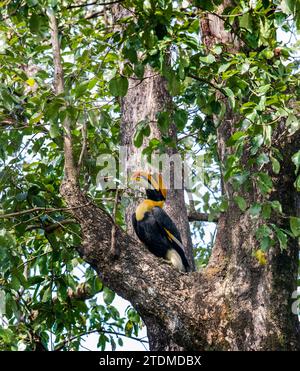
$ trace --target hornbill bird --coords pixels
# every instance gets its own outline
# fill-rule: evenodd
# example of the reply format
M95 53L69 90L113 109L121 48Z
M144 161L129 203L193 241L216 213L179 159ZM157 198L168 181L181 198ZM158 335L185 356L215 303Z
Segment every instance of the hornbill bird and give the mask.
M146 191L147 199L143 200L137 207L135 212L132 216L132 221L135 232L141 241L145 244L149 251L158 257L164 258L180 271L186 272L190 270L188 262L184 252L181 236L177 228L169 216L162 208L166 199L167 191L164 185L161 174L152 174L141 171L137 171L132 177L132 180L139 181L144 180L147 184Z

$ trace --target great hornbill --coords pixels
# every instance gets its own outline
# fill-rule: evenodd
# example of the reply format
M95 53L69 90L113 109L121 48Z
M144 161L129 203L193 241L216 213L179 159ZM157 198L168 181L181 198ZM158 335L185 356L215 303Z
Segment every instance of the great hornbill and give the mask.
M135 232L139 238L154 255L164 258L180 271L190 271L188 262L184 252L181 237L177 228L169 216L162 208L166 199L167 190L164 185L161 174L152 174L140 171L132 175L132 179L138 181L143 180L147 182L146 192L147 198L140 203L132 217L132 221Z

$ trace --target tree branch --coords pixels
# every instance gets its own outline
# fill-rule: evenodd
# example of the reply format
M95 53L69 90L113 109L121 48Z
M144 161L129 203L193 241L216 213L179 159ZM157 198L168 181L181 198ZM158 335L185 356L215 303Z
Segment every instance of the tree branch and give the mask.
M55 351L59 351L64 348L64 347L67 343L72 341L78 338L89 335L95 333L99 333L109 334L117 336L120 336L132 339L133 340L139 341L139 342L148 344L148 341L144 340L141 338L132 337L124 334L112 331L100 329L94 329L96 330L87 331L87 332L76 335L75 335L69 339L64 340L64 341L55 348Z
M78 205L73 207L61 208L48 208L38 207L26 210L24 210L7 214L0 214L0 219L7 219L31 213L38 211L45 212L57 212L61 211L66 212L71 210L75 208L79 208L88 206L91 202L88 202L83 205Z
M51 224L45 227L40 224L38 224L30 225L26 227L26 231L30 231L36 229L42 229L47 233L51 233L57 229L64 225L72 224L76 224L77 223L75 220L71 219L65 219L56 223Z
M114 224L112 225L111 234L111 254L113 258L117 258L120 254L120 252L116 244L116 215L118 202L119 194L119 190L118 188L116 189L115 198L113 212L113 216Z
M77 167L78 174L79 176L81 165L82 165L83 159L86 153L87 145L87 126L85 121L83 122L82 131L82 138L83 142L82 143L82 147L78 162Z
M66 9L71 9L75 8L91 6L92 5L103 6L110 5L122 2L126 0L115 0L117 1L107 2L101 2L95 1L90 3L82 4L69 5Z
M73 209L72 213L81 226L82 236L82 245L78 252L82 258L96 270L104 284L125 299L130 301L143 318L165 318L165 314L168 313L168 321L164 324L166 332L178 339L179 343L189 349L199 349L200 345L194 343L194 337L191 333L196 335L199 342L199 327L201 334L204 328L199 322L199 318L195 318L195 313L193 309L194 295L200 295L204 292L200 288L209 282L207 277L202 278L202 274L198 272L186 274L178 271L167 264L165 260L159 259L152 254L141 244L127 234L117 224L115 234L116 248L120 250L120 256L112 265L110 252L112 241L112 230L114 222L112 218L92 203L85 208ZM87 200L87 196L83 194L77 185L63 181L61 188L61 193L71 207L77 204L84 204ZM200 325L195 327L195 321ZM168 322L173 317L174 321Z
M212 218L212 220L210 220L210 215L206 213L203 213L195 211L192 211L188 214L188 218L190 222L198 221L205 222L212 222L217 223L219 218L217 217Z
M54 71L54 87L56 95L64 95L64 81L63 70L60 51L60 46L58 36L58 30L57 21L53 9L47 11L49 19L50 30L51 36L51 40L53 53ZM69 182L77 183L77 170L74 161L72 150L72 146L71 125L70 120L67 115L63 122L64 136L64 153L65 161L64 163L65 177Z
M200 82L201 82L205 83L209 85L213 88L221 93L226 96L226 94L223 89L219 87L210 81L208 80L206 80L197 76L193 74L189 73L188 76Z
M92 19L104 14L104 13L103 9L102 11L96 12L89 15L84 18L87 20Z

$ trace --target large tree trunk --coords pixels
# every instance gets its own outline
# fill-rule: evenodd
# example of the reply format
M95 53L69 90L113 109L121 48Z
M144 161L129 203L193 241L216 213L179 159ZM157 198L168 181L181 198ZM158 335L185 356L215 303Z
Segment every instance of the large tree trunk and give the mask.
M143 169L141 161L143 151L148 145L150 140L154 138L162 141L162 134L159 129L157 123L157 113L164 111L169 111L171 116L172 106L172 98L168 92L165 79L150 67L146 67L143 79L133 77L129 79L129 87L127 95L121 101L121 145L126 148L126 164L128 176L134 171ZM184 198L184 189L175 189L173 179L173 168L171 163L171 176L165 208L170 217L174 220L181 235L187 258L192 269L194 269L194 261L192 249L192 243L187 211ZM177 350L181 349L167 333L163 325L151 316L144 315L143 319L147 327L147 332L151 350ZM142 121L148 122L151 131L150 136L145 138L141 147L137 148L133 142L134 136L138 126ZM131 199L130 205L126 209L125 217L127 229L127 233L133 237L137 238L132 225L132 215L135 211L137 204L142 201ZM121 4L117 4L112 7L114 22L123 17L132 15L128 10L123 8ZM171 125L168 133L169 137L176 141L177 137L175 125ZM179 153L173 148L167 148L167 154L172 155ZM145 155L143 159L147 161Z
M146 68L143 82L135 79L130 79L128 94L122 100L121 111L122 115L121 120L121 144L127 148L127 161L134 167L128 170L133 170L142 169L140 160L143 150L148 144L150 139L155 138L161 140L161 133L156 124L156 114L161 111L170 110L172 106L172 100L166 88L166 80L150 68ZM187 212L184 199L184 190L171 187L168 191L167 201L165 208L167 212L175 222L181 234L186 253L191 267L195 267L192 252L192 245ZM172 339L169 337L162 324L160 324L150 316L142 316L146 325L151 350L174 350L179 349ZM140 148L136 148L133 143L133 139L138 123L144 120L147 120L151 129L150 137L145 139L143 144ZM131 217L135 210L139 200L131 200L131 204L127 207L126 216L127 233L136 238L135 234L132 227ZM176 133L173 129L169 134L176 138ZM170 155L177 152L169 150Z
M233 200L234 192L231 186L222 179L222 191L228 197L229 207L219 220L217 237L210 261L205 273L213 277L217 287L212 296L223 313L219 328L211 333L212 338L223 338L229 349L237 350L282 349L299 349L299 320L291 311L292 301L292 294L296 289L298 266L298 242L296 238L290 239L288 247L285 251L281 251L278 243L268 251L267 266L259 265L253 255L258 248L258 243L255 238L254 233L258 226L265 222L261 219L253 219L248 214L241 211ZM296 148L300 141L295 137L282 142L280 150L284 157L280 177L273 180L276 187L270 198L277 199L283 206L283 212L287 215L296 215L297 193L294 186L293 167L291 161L292 154L300 148ZM237 37L225 30L223 21L215 15L207 14L200 20L203 42L208 49L218 43L222 43L225 50L232 52L240 52L244 47ZM234 132L239 119L232 111L227 101L225 116L217 130L218 151L221 167L233 150L225 144ZM246 191L240 190L240 194L250 203L261 201L261 195L254 183L252 187ZM279 223L281 227L289 229L288 218L281 220L273 220L274 223ZM250 157L246 150L241 161L245 166ZM219 8L220 15L230 1L226 0ZM217 93L220 99L224 99L221 93Z

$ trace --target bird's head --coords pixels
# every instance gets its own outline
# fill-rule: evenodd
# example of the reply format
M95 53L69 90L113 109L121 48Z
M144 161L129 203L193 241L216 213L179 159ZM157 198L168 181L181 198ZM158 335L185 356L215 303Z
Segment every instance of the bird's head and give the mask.
M158 173L153 174L141 171L138 171L133 174L132 179L133 180L138 182L143 181L144 184L145 182L146 190L146 194L148 199L155 201L165 201L166 199L167 194L167 190L164 184L161 174L156 174Z

